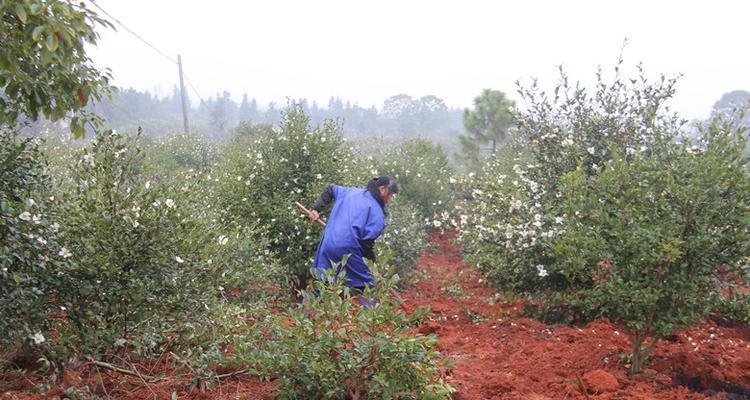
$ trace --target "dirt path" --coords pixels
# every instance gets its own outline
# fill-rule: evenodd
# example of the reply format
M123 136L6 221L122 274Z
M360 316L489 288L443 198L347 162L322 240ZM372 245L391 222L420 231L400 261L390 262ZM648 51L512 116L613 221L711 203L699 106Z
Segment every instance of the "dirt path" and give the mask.
M720 327L711 322L661 341L654 353L654 364L636 379L627 376L627 367L620 358L629 348L629 341L622 329L606 320L595 321L584 327L548 326L536 320L511 317L520 311L521 301L504 301L495 295L495 291L481 283L480 276L461 262L458 248L443 237L437 237L438 249L424 254L419 264L420 278L405 295L407 309L411 311L419 306L431 306L431 318L419 328L422 333L436 333L439 337L438 351L457 364L446 379L458 389L454 399L624 399L750 399L750 330L747 326L735 327Z

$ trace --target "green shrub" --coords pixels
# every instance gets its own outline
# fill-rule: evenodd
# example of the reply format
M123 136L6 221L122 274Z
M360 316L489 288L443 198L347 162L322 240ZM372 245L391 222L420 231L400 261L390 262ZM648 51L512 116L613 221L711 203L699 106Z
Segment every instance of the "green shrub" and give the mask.
M70 168L70 179L57 184L55 220L59 225L59 240L67 250L49 285L56 304L66 311L66 320L60 328L62 342L68 341L86 351L109 348L123 339L129 340L136 332L146 330L153 321L174 320L203 308L203 301L216 295L218 291L216 268L211 257L219 257L222 251L218 231L197 215L203 208L179 197L180 193L172 188L147 181L142 174L142 154L136 138L127 138L109 131L97 135L90 148L81 148L77 163Z
M426 139L408 139L399 144L393 144L384 151L377 151L371 156L375 171L375 175L387 175L395 177L399 181L400 187L398 197L417 206L423 218L431 220L448 209L451 197L449 181L453 172L449 164L448 159L440 145Z
M278 397L282 399L345 399L349 398L390 399L449 399L453 389L439 378L439 355L432 347L437 343L437 338L413 333L410 328L427 311L421 309L409 316L397 309L399 303L387 295L395 280L379 279L379 285L369 294L378 299L380 304L366 308L358 305L349 290L341 284L326 284L317 280L315 287L317 295L306 294L304 303L291 310L288 315L267 318L259 328L267 330L264 341L259 348L247 349L243 357L265 377L275 381Z
M218 150L216 144L197 134L180 134L151 139L143 146L146 157L146 173L155 178L164 177L174 177L188 171L203 171L211 168L218 160Z
M270 244L270 250L277 255L285 271L283 285L295 288L304 287L309 277L309 269L322 231L319 226L311 224L294 207L295 200L309 206L327 184L347 185L353 183L350 178L356 163L350 150L344 146L340 126L329 120L318 128L311 128L309 119L299 106L292 106L285 114L278 131L263 132L244 140L238 139L228 148L217 177L218 198L226 220L243 224L247 223L256 224Z
M714 307L712 300L722 289L715 278L728 266L740 273L739 265L749 253L748 245L750 225L750 178L744 168L746 161L740 156L745 144L731 143L734 132L722 131L708 132L706 147L695 150L689 145L667 143L653 147L652 156L636 155L611 160L602 166L595 180L581 172L568 174L561 185L563 210L569 210L570 222L565 226L566 236L547 251L557 261L549 268L550 280L576 281L583 290L574 297L583 300L583 305L627 326L633 343L633 373L638 371L657 339L706 318ZM651 345L641 351L641 346L648 336L654 338Z
M56 226L50 223L47 205L48 199L39 194L47 182L37 141L21 138L12 130L2 129L0 133L0 159L2 163L0 170L0 314L4 316L0 320L0 348L17 342L22 337L34 338L36 344L42 344L49 322L48 314L52 309L50 302L50 294L47 290L45 276L51 275L55 269L55 261L61 258L58 254L61 250L56 241Z
M388 216L386 229L383 234L377 241L378 262L397 266L397 273L401 276L407 276L413 272L422 253L427 247L426 239L428 234L418 208L405 200L398 197L387 205Z
M726 298L722 298L719 302L718 312L717 316L720 318L745 324L750 324L750 294L739 294L735 293L731 296Z
M273 124L253 124L250 122L244 121L240 121L238 125L234 131L235 134L233 139L236 141L240 141L244 140L248 138L256 138L260 136L268 135L273 133Z
M714 305L712 299L718 288L711 276L726 266L736 267L748 255L748 211L750 196L741 132L731 125L717 123L705 129L700 139L693 144L681 137L679 118L664 111L664 102L673 92L673 81L664 79L655 85L642 80L629 86L617 80L609 85L599 81L596 94L589 97L583 89L570 90L564 75L561 95L552 102L542 93L524 91L531 106L526 113L519 115L519 140L529 150L514 161L496 160L488 166L482 179L472 183L474 202L468 203L461 235L470 261L477 264L501 288L543 294L548 311L553 309L587 319L604 315L629 327L633 348L632 372L637 372L657 339L706 316ZM648 347L641 346L648 336L654 340Z

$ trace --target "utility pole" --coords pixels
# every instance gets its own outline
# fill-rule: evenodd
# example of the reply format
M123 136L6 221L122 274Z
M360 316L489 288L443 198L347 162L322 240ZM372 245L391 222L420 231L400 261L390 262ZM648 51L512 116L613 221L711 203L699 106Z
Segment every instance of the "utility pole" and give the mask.
M187 135L189 132L189 128L187 112L187 96L184 83L182 63L181 59L181 55L178 54L177 59L178 59L178 63L180 82L180 91L181 95L182 109L184 127L184 131Z

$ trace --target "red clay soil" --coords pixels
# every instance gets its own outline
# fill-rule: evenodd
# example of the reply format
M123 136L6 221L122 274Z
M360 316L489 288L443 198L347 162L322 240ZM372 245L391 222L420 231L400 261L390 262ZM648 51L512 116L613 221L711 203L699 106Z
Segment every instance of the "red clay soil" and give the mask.
M272 399L273 387L271 383L259 381L255 376L240 375L206 383L196 383L188 373L175 369L175 362L165 359L160 359L155 362L135 365L125 363L124 368L137 371L143 376L164 377L164 380L154 381L136 376L126 375L86 363L74 370L70 369L66 370L61 380L41 393L33 389L35 385L49 385L49 379L44 377L18 373L0 374L0 399L37 400L45 399L90 398L92 393L103 399L138 400L142 399L165 400L173 400L173 393L180 399L233 399L266 400ZM66 395L65 389L74 388L79 394L78 398ZM232 371L220 371L226 373Z
M513 317L520 314L523 301L502 298L491 288L481 283L479 274L461 262L458 247L450 243L447 237L435 236L437 250L424 253L419 264L420 277L403 296L406 300L403 308L410 312L420 306L430 306L430 317L418 328L420 332L438 334L438 349L444 357L455 362L454 368L446 373L446 380L458 390L453 396L455 400L494 399L750 399L750 326L719 326L712 321L662 340L654 350L652 364L638 377L630 377L621 355L629 351L630 344L622 327L605 320L597 320L583 327L549 326L533 319ZM138 377L124 375L86 364L66 373L62 381L44 394L30 394L33 385L45 382L45 377L16 373L0 374L0 399L64 399L63 388L86 387L103 399L171 399L174 392L179 399L272 399L273 385L250 376L230 377L208 386L196 386L189 376L181 377L186 372L177 370L173 361L165 357L148 365L136 366L141 374L172 377L165 381L147 383Z
M658 343L653 354L653 363L641 374L635 377L627 376L628 367L619 357L629 351L630 343L623 328L606 320L597 320L582 327L550 326L533 319L515 317L523 305L522 301L502 301L490 287L482 284L478 273L462 263L457 246L451 244L446 237L435 237L440 250L424 254L420 262L420 271L424 276L404 295L409 312L419 306L431 306L431 319L418 328L424 333L434 333L439 336L438 351L456 364L445 379L457 389L453 399L699 399L750 399L750 326L726 327L709 321L690 330L678 333Z

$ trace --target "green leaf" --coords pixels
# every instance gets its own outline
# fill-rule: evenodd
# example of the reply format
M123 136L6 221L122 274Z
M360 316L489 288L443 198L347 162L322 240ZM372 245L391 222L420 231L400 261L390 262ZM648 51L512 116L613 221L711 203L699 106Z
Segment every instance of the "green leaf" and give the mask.
M42 5L38 3L34 3L30 5L31 14L33 15L37 15L42 9Z
M58 46L58 41L57 37L53 34L51 34L47 36L47 41L46 45L47 49L51 52L55 52L57 50Z
M39 41L43 32L46 28L46 26L45 25L42 25L35 27L32 33L32 39L35 41Z
M16 14L21 21L21 22L25 24L27 20L27 16L26 11L22 4L17 4L15 10L16 8Z

